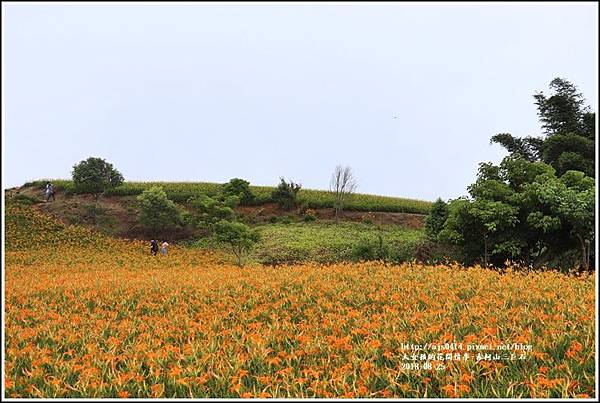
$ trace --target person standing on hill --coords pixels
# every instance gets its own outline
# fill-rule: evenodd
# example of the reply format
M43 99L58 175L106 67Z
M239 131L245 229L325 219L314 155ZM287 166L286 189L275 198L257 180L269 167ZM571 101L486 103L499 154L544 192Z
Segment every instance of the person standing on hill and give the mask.
M151 254L154 256L156 256L157 253L159 248L158 245L158 243L155 239L151 240Z
M165 241L164 240L161 246L161 252L163 256L166 256L167 254L167 247L170 245Z
M53 201L55 201L54 188L54 186L49 182L47 182L45 192L45 196L46 200L44 201L48 202L51 197Z

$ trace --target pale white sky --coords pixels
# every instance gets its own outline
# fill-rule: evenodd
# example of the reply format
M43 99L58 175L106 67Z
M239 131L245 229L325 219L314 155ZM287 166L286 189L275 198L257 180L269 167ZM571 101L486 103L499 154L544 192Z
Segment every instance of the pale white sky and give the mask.
M276 185L279 175L301 182L305 188L327 188L335 164L351 165L358 180L358 192L433 200L439 196L446 199L466 194L466 186L474 180L479 161L499 162L505 152L488 141L495 133L506 132L521 136L540 133L532 95L559 75L579 86L593 110L597 111L598 9L597 3L515 3L247 4L14 4L3 2L2 9L3 182L5 189L38 178L69 178L72 165L92 155L107 159L129 180L202 181L224 182L233 177L242 177L257 185Z

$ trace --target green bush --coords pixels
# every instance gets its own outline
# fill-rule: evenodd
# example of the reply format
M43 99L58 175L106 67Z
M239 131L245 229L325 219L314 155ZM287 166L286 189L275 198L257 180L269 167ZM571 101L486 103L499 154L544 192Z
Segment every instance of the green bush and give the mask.
M211 231L217 222L224 219L227 220L233 219L234 215L234 209L237 205L239 201L238 196L229 196L225 199L213 198L204 194L200 194L188 200L189 211L186 217L186 222L198 228Z
M260 235L256 230L252 230L245 224L238 222L230 222L225 220L221 220L215 225L216 233L216 239L222 244L226 246L235 254L237 261L237 265L241 266L243 262L242 259L252 248L256 242L260 241Z
M277 187L272 193L272 200L279 205L279 207L285 210L290 210L295 207L298 203L298 193L302 186L291 181L289 183L285 181L283 177L280 178L280 183Z
M137 197L140 209L139 218L141 224L154 232L159 232L179 226L181 223L181 213L173 201L169 200L163 188L156 186L145 190L142 194Z
M282 223L285 224L291 224L293 221L293 217L292 217L288 215L286 216L280 216L282 217L278 220Z
M425 232L429 239L434 240L438 240L438 236L441 231L448 216L448 205L440 198L438 198L433 205L431 209L430 213L427 217L425 223Z
M356 260L388 260L390 257L389 247L384 240L382 234L377 234L377 239L369 238L361 238L354 247L352 252L353 256Z
M249 182L242 179L237 178L233 178L227 183L223 185L223 194L226 196L235 196L239 198L240 204L244 205L248 205L252 204L255 200L255 196L251 190L249 184Z

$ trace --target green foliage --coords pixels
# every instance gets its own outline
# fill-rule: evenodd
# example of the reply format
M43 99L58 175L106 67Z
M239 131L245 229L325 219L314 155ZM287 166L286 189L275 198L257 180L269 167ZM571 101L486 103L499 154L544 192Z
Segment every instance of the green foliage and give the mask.
M136 196L153 186L162 186L169 199L177 203L185 204L191 198L203 193L213 198L218 198L222 192L223 184L200 182L126 182L115 188L108 189L103 193L107 196ZM355 193L345 206L345 210L370 212L374 211L383 212L396 212L422 214L428 214L432 204L428 201ZM298 193L298 203L312 209L333 207L335 201L330 191L302 189ZM249 186L256 198L253 204L260 205L271 202L273 187L261 186ZM56 190L66 194L73 190L73 181L57 179L49 179L54 185ZM24 187L30 186L41 188L45 186L47 179L26 183Z
M580 249L579 264L588 269L594 236L594 180L582 172L570 170L558 178L552 166L539 162L530 162L522 158L508 156L499 165L481 164L477 181L469 187L471 198L463 198L450 201L448 208L448 216L438 237L441 241L460 246L467 264L479 261L500 266L507 260L520 261L528 265L540 266L559 261L566 262L560 256L573 255L573 249Z
M527 189L530 199L537 201L544 210L549 212L550 216L538 214L528 216L528 223L534 227L546 233L552 233L561 228L567 228L571 237L578 242L581 253L581 262L584 269L588 270L594 238L595 210L595 185L593 179L578 171L567 171L561 178L552 178L544 177L543 180L532 183Z
M235 215L234 208L239 204L239 200L237 196L228 196L225 198L212 198L206 194L201 194L191 198L188 202L189 212L186 217L186 221L196 227L212 231L215 224L221 220L229 220L233 219Z
M570 170L575 170L583 172L590 177L594 176L595 143L594 138L590 139L583 136L571 133L556 134L546 139L544 143L544 149L543 156L545 162L553 166L556 170L559 176Z
M595 113L591 112L589 107L583 107L584 97L572 83L560 78L555 78L550 84L550 88L555 92L550 96L546 96L541 92L534 95L535 101L545 137L532 137L518 138L506 133L497 134L491 138L491 142L501 144L514 158L521 158L531 162L540 161L550 165L554 168L559 176L570 170L575 170L583 172L593 178L595 171Z
M237 265L242 266L242 257L251 250L255 243L260 240L260 235L256 230L252 230L245 224L238 222L233 222L222 220L215 224L216 239L221 243L227 246L235 255L237 259Z
M535 161L539 161L542 153L543 139L536 137L530 137L521 138L515 137L508 133L500 133L492 137L490 142L499 144L505 148L511 155L518 156L532 162Z
M16 204L24 206L32 206L30 205L41 203L41 200L22 194L17 194L11 197L7 198L6 199L6 203Z
M584 115L588 112L583 108L584 98L582 94L578 92L577 87L565 79L559 78L555 78L550 82L550 87L555 93L548 98L542 91L534 95L539 117L546 135L552 135L560 133L581 133L585 131Z
M74 220L74 224L86 223L94 225L96 230L109 235L113 233L117 225L117 221L115 217L110 214L110 211L101 207L96 204L91 203L82 205L82 212L81 216Z
M593 253L594 229L592 223L594 219L595 129L595 115L588 107L584 107L584 97L571 82L557 77L549 85L554 94L547 96L541 92L534 96L543 131L544 137L517 138L507 133L501 133L492 137L491 141L502 145L510 154L497 166L487 163L481 163L477 180L469 189L472 200L458 200L450 203L450 213L442 232L446 241L461 246L467 261L477 260L480 255L485 262L489 251L495 264L502 264L503 259L517 259L529 265L538 266L547 264L570 265L579 264L587 270ZM487 217L477 212L477 203L492 209ZM572 259L579 248L579 263ZM503 230L488 231L498 224Z
M250 190L249 182L242 179L237 178L233 178L227 183L223 185L223 194L226 196L234 196L239 198L240 204L244 205L248 205L252 204L255 200L255 194Z
M290 224L294 221L292 216L288 215L284 216L282 216L279 218L279 222L280 222L283 224Z
M276 189L272 193L272 200L279 205L279 207L285 210L290 210L295 207L298 203L298 193L301 189L301 185L297 184L292 181L286 182L284 178L280 177L280 182Z
M384 240L383 235L378 233L376 239L364 237L359 240L357 244L353 248L352 253L354 258L358 260L386 260L390 258L390 252L389 247Z
M154 232L160 232L180 225L181 221L181 213L173 201L169 200L163 188L159 186L154 186L144 191L137 198L139 205L139 219L141 224Z
M374 246L378 245L380 235L387 251L387 257L380 257L393 262L400 262L410 260L414 257L414 249L423 236L422 231L402 228L394 225L380 227L361 223L343 222L336 224L329 222L315 222L309 223L299 222L288 224L268 224L257 227L261 234L261 239L251 256L252 259L265 264L280 264L307 261L326 262L352 261L357 259L356 246L362 241Z
M425 232L428 238L432 240L437 240L439 234L442 229L448 215L448 204L439 197L434 203L432 208L429 214L426 219L425 224Z
M113 168L113 165L100 158L91 157L86 160L80 162L73 166L72 177L75 191L79 193L91 193L97 196L108 189L117 187L123 183L124 179L120 172Z
M473 260L482 255L484 265L488 264L490 255L506 257L514 259L520 251L513 243L513 239L507 236L518 221L518 209L501 201L495 201L481 198L474 200L460 199L452 201L448 207L448 216L443 229L439 234L439 238L448 242L463 246L468 260Z

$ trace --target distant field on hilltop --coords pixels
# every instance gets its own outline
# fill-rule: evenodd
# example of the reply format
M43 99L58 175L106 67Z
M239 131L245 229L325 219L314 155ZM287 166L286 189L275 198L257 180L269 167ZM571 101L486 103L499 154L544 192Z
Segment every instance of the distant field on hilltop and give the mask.
M205 182L126 182L120 186L106 192L106 196L135 196L152 186L157 185L162 186L170 199L178 203L184 203L191 197L200 193L204 193L210 196L219 193L222 184ZM432 204L428 201L385 196L363 194L357 193L349 201L344 209L356 211L395 212L404 213L427 214ZM330 192L323 190L301 189L298 194L299 202L310 208L325 208L332 207L334 201L333 196ZM271 201L271 193L275 187L267 186L251 186L251 189L256 196L255 204L263 204ZM72 181L51 179L57 191L71 193L73 189ZM23 187L40 187L45 185L46 179L26 183Z

